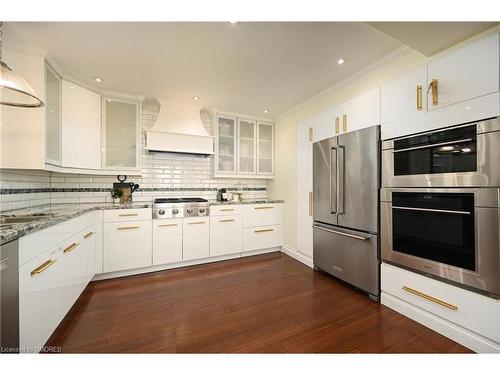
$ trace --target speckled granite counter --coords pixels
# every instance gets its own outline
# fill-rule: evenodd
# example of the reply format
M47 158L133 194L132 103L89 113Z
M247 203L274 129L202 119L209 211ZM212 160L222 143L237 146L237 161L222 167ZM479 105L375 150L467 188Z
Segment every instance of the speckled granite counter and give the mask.
M138 208L148 208L152 206L152 203L144 202L139 202L123 205L116 205L109 203L90 203L68 204L45 205L15 210L3 211L0 216L1 219L10 218L29 217L38 219L26 222L8 223L0 223L0 245L5 243L41 230L52 226L95 210L123 209Z
M248 204L263 204L280 203L284 203L284 200L262 199L246 199L237 202L233 201L224 201L210 200L209 203L211 205L227 205Z

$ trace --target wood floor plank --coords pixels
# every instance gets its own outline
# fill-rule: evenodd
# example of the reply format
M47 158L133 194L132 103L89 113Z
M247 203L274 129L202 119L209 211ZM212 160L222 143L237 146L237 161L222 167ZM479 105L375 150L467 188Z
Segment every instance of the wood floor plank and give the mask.
M469 350L394 311L370 300L366 295L335 279L313 270L282 253L273 253L258 256L116 279L92 282L46 345L61 346L64 353L315 353L467 353Z

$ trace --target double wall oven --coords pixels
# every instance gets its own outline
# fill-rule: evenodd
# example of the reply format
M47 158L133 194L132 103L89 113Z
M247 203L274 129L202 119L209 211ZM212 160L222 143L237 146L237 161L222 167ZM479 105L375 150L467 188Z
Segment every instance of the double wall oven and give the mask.
M382 142L382 149L381 234L381 253L384 261L440 278L483 293L500 296L500 205L499 198L500 176L500 119L496 118Z

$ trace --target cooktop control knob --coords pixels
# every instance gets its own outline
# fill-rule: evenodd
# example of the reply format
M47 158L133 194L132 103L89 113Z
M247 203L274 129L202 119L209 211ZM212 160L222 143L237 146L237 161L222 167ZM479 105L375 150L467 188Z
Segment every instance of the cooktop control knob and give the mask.
M177 213L178 215L179 211L177 208L173 208L172 210L172 214L176 215Z
M160 209L158 212L159 215L164 215L165 214L165 210L164 209Z
M200 214L204 214L206 210L204 209L206 208L199 208L199 212Z
M189 208L185 211L189 214L191 214L193 211L193 209L191 208Z

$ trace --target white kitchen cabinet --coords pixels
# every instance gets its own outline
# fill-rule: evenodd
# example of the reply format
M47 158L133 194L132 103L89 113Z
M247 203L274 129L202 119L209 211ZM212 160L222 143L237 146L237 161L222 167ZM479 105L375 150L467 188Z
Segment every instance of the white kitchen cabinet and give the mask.
M319 114L314 117L313 132L313 136L312 138L314 142L333 137L335 134L335 114L333 109L330 109Z
M183 226L182 219L163 219L159 220L153 220L153 265L158 265L179 262L183 260Z
M105 223L110 222L125 222L133 220L133 221L144 220L151 220L152 212L151 208L132 208L128 209L105 210L103 213L103 220Z
M45 90L46 94L45 111L45 127L46 131L45 135L46 143L46 163L60 166L62 158L61 155L61 142L62 138L61 129L61 108L62 98L61 90L62 90L60 77L46 62L45 67Z
M94 237L95 249L95 274L99 274L103 273L103 210L96 210L94 218L95 222L95 233Z
M144 220L142 221L112 222L104 223L103 228L103 234L104 238L103 245L103 252L104 256L103 263L103 268L104 272L112 272L150 266L152 265L152 225L151 220Z
M283 203L267 203L265 204L248 204L244 205L243 210L243 223L244 227L251 227L273 225L282 224L283 220Z
M237 144L237 119L236 117L217 114L216 119L216 173L229 174L236 174L237 169L236 165L237 151L236 152Z
M248 228L243 228L243 251L251 251L282 246L283 242L283 238L282 225L276 225L272 226L267 226Z
M209 217L190 217L183 219L183 260L192 260L206 258L210 256L210 221Z
M265 122L257 122L257 175L267 175L271 176L274 175L274 124Z
M314 142L314 128L315 116L297 123L297 146L299 147Z
M136 171L140 169L140 154L141 150L140 131L140 106L139 102L112 97L102 97L102 143L103 147L102 152L102 165L103 169L119 169L125 171Z
M428 74L427 87L431 84L433 79L437 79L437 97L433 95L432 88L429 92L427 106L429 111L437 110L444 107L499 91L499 34L495 33L487 37L476 41L466 46L451 52L433 61L428 64Z
M238 204L226 204L222 205L211 205L210 208L210 216L226 216L241 215L243 211L242 209L242 205Z
M238 153L238 174L256 174L256 156L257 146L256 139L257 131L256 122L253 120L238 118L238 145L237 149Z
M60 289L62 280L59 275L62 270L60 258L61 257L60 246L56 246L19 267L19 303L20 347L24 348L28 351L38 352L48 339L58 325L61 319L60 310Z
M345 102L341 106L342 118L340 118L340 125L341 133L349 132L368 127L378 125L380 124L380 88L378 87Z
M101 169L101 96L97 93L62 79L62 141L61 145L62 153L62 166L76 168Z
M242 216L238 215L228 216L225 215L221 216L210 216L210 256L218 256L241 253L242 249L242 232L243 228L242 223Z
M312 171L312 144L306 144L297 148L297 251L311 258L313 254L313 249L312 236L313 232L312 228L313 216Z
M87 270L85 282L85 286L93 278L96 273L97 265L97 230L96 225L92 225L86 229L83 233L83 240L87 254Z

